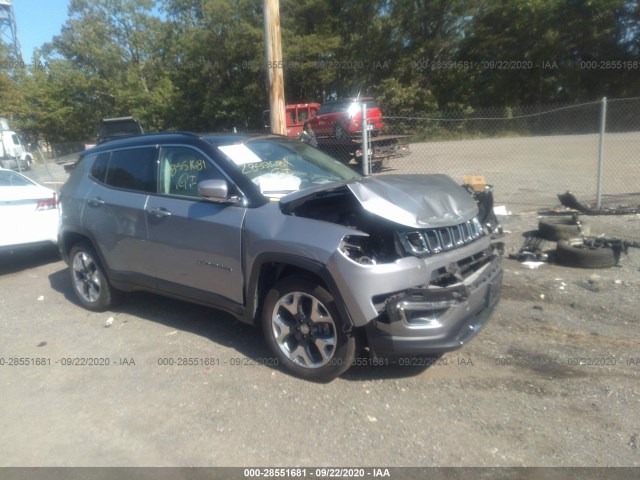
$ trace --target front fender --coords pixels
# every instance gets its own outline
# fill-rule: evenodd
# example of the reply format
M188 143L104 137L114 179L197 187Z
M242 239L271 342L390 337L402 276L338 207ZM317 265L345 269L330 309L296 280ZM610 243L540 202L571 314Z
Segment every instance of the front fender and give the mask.
M271 253L265 252L257 256L253 262L246 291L247 307L246 312L251 315L254 322L259 309L261 305L261 281L264 281L263 273L265 272L265 266L270 264L284 268L294 268L302 272L306 272L320 279L326 288L336 301L336 307L344 320L349 330L354 326L351 315L347 308L341 293L334 279L324 264L300 256L283 253Z

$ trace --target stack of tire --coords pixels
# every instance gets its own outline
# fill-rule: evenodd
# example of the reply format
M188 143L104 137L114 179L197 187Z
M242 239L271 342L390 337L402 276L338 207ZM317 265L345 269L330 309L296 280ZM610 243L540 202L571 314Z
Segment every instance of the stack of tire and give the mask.
M608 268L617 264L619 255L610 247L599 245L592 241L588 241L586 236L590 233L589 225L582 222L578 223L575 217L562 217L540 220L538 234L543 239L557 242L556 255L557 262L566 266L584 268Z

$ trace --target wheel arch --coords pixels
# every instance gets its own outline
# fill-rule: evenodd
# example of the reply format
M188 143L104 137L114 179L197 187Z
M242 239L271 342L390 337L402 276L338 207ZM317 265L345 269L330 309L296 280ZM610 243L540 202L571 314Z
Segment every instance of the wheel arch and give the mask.
M65 262L69 263L69 254L74 245L84 241L90 244L98 256L101 263L106 268L107 266L101 253L96 244L92 235L80 229L67 228L67 229L61 231L59 235L58 242L60 253Z
M303 257L285 254L262 254L256 258L250 275L246 294L247 302L247 313L252 323L259 324L259 319L266 294L281 279L291 276L302 276L316 281L332 295L336 301L336 307L340 315L344 320L346 331L350 331L354 325L350 314L346 307L339 290L333 278L323 264Z

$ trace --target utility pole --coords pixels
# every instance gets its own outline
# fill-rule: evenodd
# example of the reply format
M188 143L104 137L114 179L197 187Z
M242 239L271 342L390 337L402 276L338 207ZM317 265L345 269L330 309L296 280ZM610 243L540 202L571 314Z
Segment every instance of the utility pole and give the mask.
M266 65L268 77L270 104L270 116L272 133L286 135L285 109L283 68L281 38L279 0L264 0L265 51Z

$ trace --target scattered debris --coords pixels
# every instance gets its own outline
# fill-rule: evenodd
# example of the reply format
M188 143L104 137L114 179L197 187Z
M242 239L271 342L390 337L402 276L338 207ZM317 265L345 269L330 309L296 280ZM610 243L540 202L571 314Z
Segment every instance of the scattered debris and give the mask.
M621 206L617 208L603 208L597 209L593 208L589 205L581 204L571 192L567 191L566 193L557 195L562 205L566 207L580 212L587 215L620 215L640 213L640 205L634 206Z
M38 347L42 347L47 345L47 342L46 341L42 341L36 346Z
M580 281L576 282L576 285L581 287L592 292L596 293L600 292L600 288L591 283L587 281Z
M114 319L112 318L114 317L109 317L106 321L104 325L104 328L109 328L112 324Z
M463 182L464 186L470 191L480 192L484 191L487 186L488 186L484 176L471 175L473 176L463 176Z
M538 230L539 236L550 241L566 240L574 238L583 237L589 234L590 230L589 226L580 221L578 214L575 214L570 217L544 219L539 221Z
M627 254L630 247L640 248L640 242L614 238L596 237L586 237L589 229L580 220L576 213L570 218L540 220L538 231L524 233L525 242L519 251L515 254L509 254L509 258L517 260L532 268L539 268L538 262L545 262L556 261L560 264L567 266L583 268L608 268L618 264L622 252ZM544 251L542 245L545 240L558 242L555 251ZM589 290L588 286L580 285Z
M43 295L39 295L41 296L38 296L37 300L39 301L43 301L45 297Z
M594 275L590 275L588 279L589 284L594 285L601 284L602 282L602 277L596 274L592 274Z
M481 224L487 228L492 238L499 238L503 236L502 226L499 221L494 210L493 187L485 182L484 177L478 176L464 177L463 187L471 194L478 205L479 212L478 217Z
M617 264L623 249L620 245L616 245L598 238L585 238L577 240L560 240L557 245L556 256L558 263L567 266L585 268L608 268Z
M518 252L514 254L509 254L509 258L517 260L521 262L547 262L549 259L547 253L542 250L542 245L545 239L537 235L537 232L527 232L525 235L525 242Z
M512 215L512 212L507 210L506 206L502 205L500 206L495 206L493 210L495 215L505 216Z
M535 261L527 260L529 261L524 261L523 260L522 265L529 267L531 269L536 269L540 267L542 265L546 263L547 262L539 261Z

